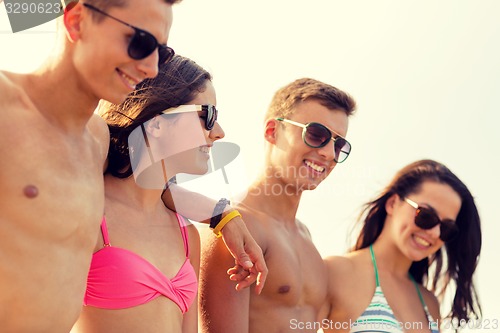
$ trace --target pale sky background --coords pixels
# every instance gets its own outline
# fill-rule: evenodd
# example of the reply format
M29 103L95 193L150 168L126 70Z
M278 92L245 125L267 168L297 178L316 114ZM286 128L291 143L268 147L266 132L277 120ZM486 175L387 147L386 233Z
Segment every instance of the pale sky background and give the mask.
M253 179L263 160L263 116L273 94L280 87L298 78L311 77L331 84L350 93L358 102L357 114L351 118L348 137L354 149L346 162L338 165L329 178L315 190L304 194L297 218L308 225L320 253L324 256L344 253L347 248L347 236L364 202L374 197L401 167L417 159L432 158L444 163L464 181L475 197L482 218L483 250L475 281L483 308L485 324L489 321L490 329L471 330L475 332L493 332L493 320L500 321L500 289L495 282L499 273L498 260L500 225L496 211L499 185L500 100L500 0L466 0L419 1L400 0L356 1L318 0L256 0L249 2L222 0L186 0L174 8L174 23L168 44L177 52L198 62L212 73L218 96L219 120L226 133L226 140L240 145L242 154L227 168L230 184L225 190L233 194ZM49 52L54 38L54 22L12 35L4 7L0 4L0 69L24 72L34 69ZM223 178L219 171L213 176Z

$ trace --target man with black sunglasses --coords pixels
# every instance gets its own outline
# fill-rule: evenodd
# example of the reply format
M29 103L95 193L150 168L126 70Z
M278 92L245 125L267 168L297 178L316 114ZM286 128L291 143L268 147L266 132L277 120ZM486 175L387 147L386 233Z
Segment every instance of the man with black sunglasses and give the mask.
M0 324L2 332L68 332L78 317L81 309L89 266L104 211L103 169L109 144L109 133L106 123L93 112L101 98L119 104L144 79L156 76L159 62L167 61L174 53L166 44L172 20L172 5L179 0L88 0L70 2L64 9L64 15L58 19L57 45L52 54L35 73L23 74L0 72L0 107L2 114L0 125L0 185ZM241 219L228 225L223 232L224 237L231 238L232 252L238 254L238 263L250 262L249 256L264 267L262 254Z
M325 179L337 164L345 161L351 150L351 146L345 138L348 126L348 117L354 112L355 102L348 94L326 83L307 78L294 81L276 92L266 115L264 137L266 141L265 168L248 190L248 194L237 207L253 236L264 252L269 272L267 282L259 296L247 290L237 292L225 276L224 269L231 267L234 262L225 249L222 243L209 236L204 239L200 277L200 290L202 325L203 332L231 333L266 332L316 332L318 328L307 327L316 320L327 294L327 274L322 258L313 243L307 227L295 218L303 191L314 189ZM244 269L230 269L233 278L240 279L248 274Z
M148 45L147 53L132 53L137 44L134 30L89 9L81 2L73 2L65 7L63 16L58 18L56 48L43 65L33 73L23 75L9 72L0 72L0 102L2 113L0 128L0 166L0 324L2 332L69 332L80 313L90 261L104 211L103 167L109 143L109 134L106 124L93 112L101 98L119 103L144 79L156 76L159 56L157 45ZM172 6L177 0L147 0L107 1L87 0L85 4L93 5L132 25L140 27L161 43L166 43L172 20Z

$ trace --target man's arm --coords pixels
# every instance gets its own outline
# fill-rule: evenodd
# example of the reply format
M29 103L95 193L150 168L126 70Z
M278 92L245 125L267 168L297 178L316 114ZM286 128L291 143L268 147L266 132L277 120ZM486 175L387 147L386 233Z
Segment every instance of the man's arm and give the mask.
M241 217L236 217L222 228L222 238L227 248L233 259L231 266L235 264L240 265L250 273L249 276L241 280L237 280L237 289L240 290L247 287L256 282L256 286L255 291L260 294L265 283L268 271L261 249L251 235ZM200 194L189 191L175 184L171 184L163 194L162 198L166 206L170 209L175 211L192 220L208 224L217 201ZM223 216L234 210L231 206L226 206ZM227 280L226 272L227 268L223 271ZM216 236L211 234L212 238Z
M202 235L203 242L202 251L200 277L200 324L201 332L206 333L214 332L221 333L248 333L249 327L250 292L249 288L239 291L234 288L234 283L227 278L226 271L233 266L235 262L233 257L227 250L223 242L217 238L208 230L203 230Z

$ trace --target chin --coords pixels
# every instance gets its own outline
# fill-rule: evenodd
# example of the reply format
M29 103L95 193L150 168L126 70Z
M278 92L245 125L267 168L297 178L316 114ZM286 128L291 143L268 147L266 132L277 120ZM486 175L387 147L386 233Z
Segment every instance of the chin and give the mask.
M102 99L113 104L120 104L123 102L124 102L128 95L126 94L114 94L111 96L103 96L99 98Z
M306 190L315 190L318 186L320 184L316 184L315 183L311 184L306 184L303 188Z
M314 180L310 180L304 184L303 183L303 188L307 190L313 190L317 188L321 183L324 180L322 179L312 179Z
M406 254L409 259L414 262L417 262L429 257L432 254L428 251L425 251L413 249L411 249L411 250L406 253L408 254Z

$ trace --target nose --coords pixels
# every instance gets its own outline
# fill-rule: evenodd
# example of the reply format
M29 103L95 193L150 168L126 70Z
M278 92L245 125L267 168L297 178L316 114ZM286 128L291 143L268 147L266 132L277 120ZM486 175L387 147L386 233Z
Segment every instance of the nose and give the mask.
M439 239L440 235L440 223L438 223L438 224L431 228L426 230L426 233L435 239Z
M334 144L333 140L329 140L329 142L324 146L320 148L317 148L319 155L323 157L325 160L329 161L333 161L335 156L334 151Z
M221 139L225 137L225 133L224 131L218 122L216 121L213 128L211 129L209 133L209 137L214 141Z
M144 78L153 78L157 76L159 68L159 63L158 65L159 57L158 50L153 51L150 55L143 59L137 60L137 70L143 73L144 73Z

